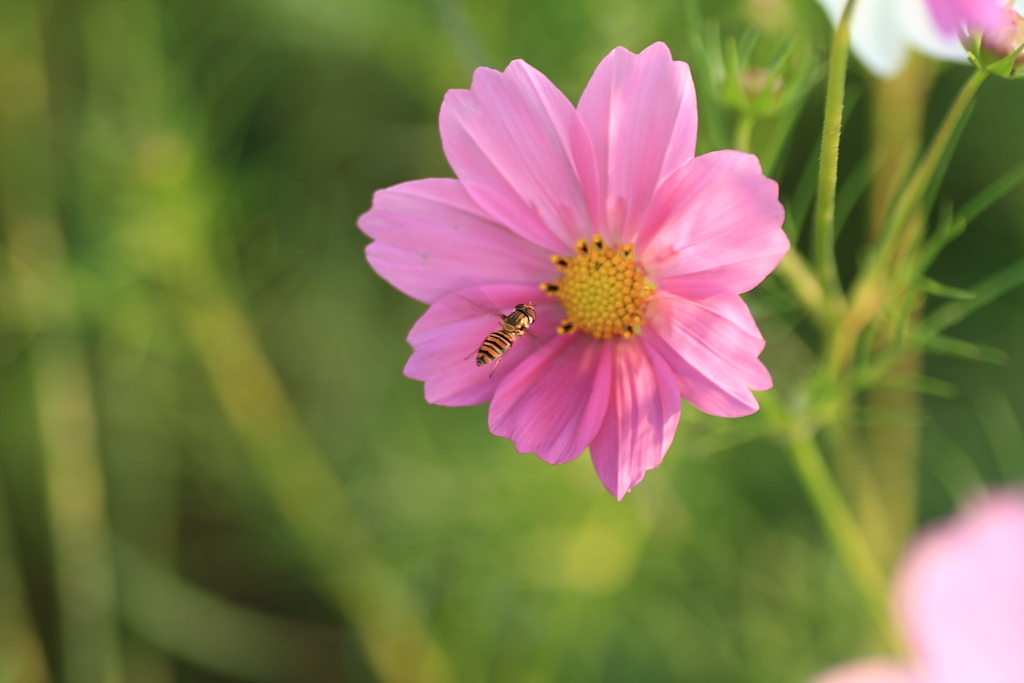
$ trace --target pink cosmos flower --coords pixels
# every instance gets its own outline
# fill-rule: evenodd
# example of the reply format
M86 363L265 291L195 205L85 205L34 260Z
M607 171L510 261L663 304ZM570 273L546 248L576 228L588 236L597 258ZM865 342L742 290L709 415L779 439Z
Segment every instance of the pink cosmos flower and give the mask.
M900 570L895 587L896 605L905 629L912 660L907 663L878 659L852 663L818 677L814 683L1021 683L1024 679L1024 492L1004 490L978 500L961 515L925 533L914 543Z
M513 440L519 452L532 452L551 464L570 462L588 448L603 484L619 499L660 462L673 439L683 398L709 414L730 417L752 414L759 406L751 391L771 388L772 378L758 358L765 342L740 295L763 281L789 248L776 183L764 176L756 156L725 150L694 157L698 114L689 66L674 60L665 44L656 43L638 55L617 47L599 65L576 107L540 72L518 59L504 71L477 69L470 89L448 91L439 115L443 148L457 178L413 181L376 192L372 208L358 220L360 228L373 239L366 256L375 271L401 291L430 305L408 336L413 352L404 374L424 382L428 402L455 407L490 402L490 431ZM466 360L501 323L496 316L480 316L465 300L484 302L508 315L518 304L533 303L536 319L522 339L502 353L497 370Z

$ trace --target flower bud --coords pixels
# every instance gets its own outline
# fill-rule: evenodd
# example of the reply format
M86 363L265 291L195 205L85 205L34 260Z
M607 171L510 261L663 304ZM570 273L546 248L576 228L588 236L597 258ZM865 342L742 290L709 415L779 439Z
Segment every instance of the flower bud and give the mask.
M1021 50L1024 43L1024 17L1012 9L1001 7L998 24L984 29L974 29L962 37L962 42L971 53L974 60L979 66L1004 77L1020 77L1016 72L1017 67L1024 66L1024 55Z
M738 83L748 99L753 100L766 95L776 100L782 93L785 83L783 77L763 67L752 67L738 73Z
M727 42L716 66L721 79L720 98L726 106L759 120L765 120L775 117L782 111L800 101L803 94L820 76L819 64L809 56L809 45L790 39L787 44L776 44L775 56L766 64L755 55L752 40L741 46L734 41Z
M983 49L993 55L997 60L1016 54L1015 65L1020 67L1024 62L1024 58L1020 53L1020 48L1024 41L1024 17L1011 9L1004 9L1005 21L999 28L982 33L981 42Z

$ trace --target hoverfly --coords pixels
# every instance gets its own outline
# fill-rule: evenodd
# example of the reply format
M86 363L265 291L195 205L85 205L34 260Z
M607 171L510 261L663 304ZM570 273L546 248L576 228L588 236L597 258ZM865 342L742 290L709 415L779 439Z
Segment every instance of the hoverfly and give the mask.
M532 304L519 304L508 315L498 314L501 320L501 327L487 336L482 343L476 353L476 363L478 367L494 362L494 367L490 375L492 377L505 353L510 350L517 337L523 336L528 330L531 324L536 321L536 313Z

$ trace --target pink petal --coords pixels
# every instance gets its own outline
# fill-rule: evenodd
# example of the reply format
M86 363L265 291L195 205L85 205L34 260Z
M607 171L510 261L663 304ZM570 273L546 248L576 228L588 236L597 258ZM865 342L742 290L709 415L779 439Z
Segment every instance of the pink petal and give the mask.
M948 35L956 35L964 28L974 29L993 30L1000 28L1005 20L1005 16L1002 11L1005 4L1002 0L928 0L929 7L941 31Z
M518 284L486 285L451 294L434 303L416 323L407 338L414 350L405 368L405 376L425 382L425 398L430 403L451 406L473 405L490 401L501 382L515 374L518 365L528 358L540 339L553 336L564 312L554 299L544 298L536 287ZM497 311L507 314L518 304L533 301L540 296L534 303L538 318L524 337L519 338L501 358L497 368L492 364L478 367L475 360L477 351L485 338L501 326Z
M905 665L891 660L875 659L857 661L834 668L813 679L812 683L927 683L909 671Z
M756 156L733 151L719 151L697 157L667 179L656 193L637 242L638 258L650 278L660 286L692 298L699 298L724 289L738 293L747 291L757 285L775 268L791 245L783 230L784 210L778 199L778 184L763 175Z
M367 258L375 272L404 293L429 304L464 286L500 282L518 282L536 285L559 278L558 272L551 263L549 251L533 244L491 220L468 196L458 180L451 179L429 179L400 184L377 192L371 209L359 218L358 226L375 241L367 247Z
M737 294L726 293L700 300L689 300L659 289L647 305L645 316L648 322L643 331L643 337L653 351L661 355L675 373L683 398L705 413L725 417L745 416L757 411L759 406L750 389L765 390L772 387L771 377L758 357L764 346L764 342L746 305Z
M679 389L671 369L657 353L650 353L641 338L611 342L614 370L607 415L591 446L591 454L597 473L608 490L619 499L643 479L645 471L658 467L672 442L680 416L681 404Z
M598 230L612 243L632 243L655 188L669 175L694 157L697 129L696 97L689 67L686 63L674 61L666 44L658 42L636 55L621 47L614 49L599 65L580 99L579 112L593 142L608 223Z
M474 201L499 223L553 253L562 253L581 237L590 237L599 196L592 145L572 104L545 76L521 60L516 60L503 72L485 68L476 69L471 90L451 90L446 95L440 114L440 132L448 161Z
M912 646L930 683L1019 683L1024 680L1024 492L1002 491L980 500L958 517L925 533L913 548L898 579L897 596Z
M609 345L580 334L559 336L535 352L503 380L492 401L489 418L492 433L512 439L520 453L534 453L549 463L560 464L575 459L590 445L604 418L608 404L613 372L612 356Z

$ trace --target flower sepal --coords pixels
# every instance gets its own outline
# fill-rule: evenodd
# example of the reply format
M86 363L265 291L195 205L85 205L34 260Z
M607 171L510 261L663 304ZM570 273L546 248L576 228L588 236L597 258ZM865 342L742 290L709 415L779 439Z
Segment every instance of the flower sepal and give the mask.
M1005 19L997 29L976 30L961 38L967 51L970 61L978 68L1005 79L1016 80L1024 77L1024 35L1024 17L1012 10L1005 9Z
M791 41L784 45L766 65L759 64L754 56L755 41L751 39L740 42L728 41L725 46L724 54L713 55L712 59L719 62L715 71L721 74L721 96L723 103L740 113L758 120L768 120L802 101L806 92L820 80L823 72L819 64L809 58L799 41Z

